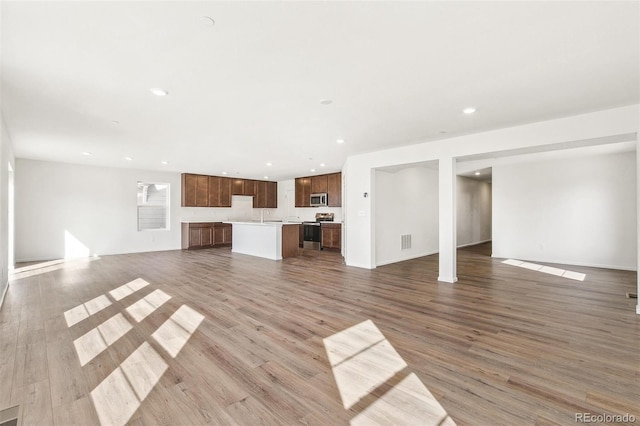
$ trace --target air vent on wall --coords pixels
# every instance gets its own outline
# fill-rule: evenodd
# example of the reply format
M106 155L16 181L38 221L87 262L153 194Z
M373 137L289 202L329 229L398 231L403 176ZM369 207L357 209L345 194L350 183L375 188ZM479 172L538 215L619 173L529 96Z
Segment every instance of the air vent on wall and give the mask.
M401 250L406 250L411 248L411 234L404 234L406 235L401 235Z

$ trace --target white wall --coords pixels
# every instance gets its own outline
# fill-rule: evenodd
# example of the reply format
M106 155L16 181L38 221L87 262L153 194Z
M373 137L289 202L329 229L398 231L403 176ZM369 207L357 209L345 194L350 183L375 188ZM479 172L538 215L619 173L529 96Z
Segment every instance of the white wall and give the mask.
M97 167L20 159L16 161L15 181L16 213L15 217L16 233L16 261L45 260L63 258L73 243L85 246L91 255L99 255L163 250L180 249L180 174L176 173ZM170 183L170 230L137 231L137 185L138 181Z
M636 270L636 168L635 151L620 154L580 157L569 160L561 160L494 166L493 171L494 228L493 235L493 255L497 257L546 262Z
M573 147L603 144L615 140L619 142L637 139L640 112L638 104L624 107L502 129L467 135L348 157L343 169L345 220L346 242L345 260L348 265L369 268L375 267L374 222L372 218L372 197L362 198L362 192L371 192L374 183L373 172L376 168L449 158L454 158L484 154L489 157L496 153L507 152L516 154L518 150L546 150L558 147ZM440 249L440 256L454 256L456 252L444 253Z
M180 207L180 218L184 221L216 221L239 220L250 220L260 216L260 209L253 209L253 197L249 196L234 196L232 198L232 207L217 208L203 207Z
M457 201L456 205L457 209L457 247L466 246L488 241L492 239L492 190L491 183L481 181L460 176L457 176L456 188L457 190Z
M14 266L9 264L9 231L8 227L9 207L8 189L9 185L9 163L15 170L15 161L11 142L2 116L0 113L0 237L0 307L5 293L8 287L8 268Z
M394 173L379 170L375 171L375 227L376 265L382 265L436 253L438 249L438 171L425 167L413 167L400 170ZM411 234L411 249L401 250L401 235Z
M375 170L375 198L374 203L376 262L377 266L437 253L439 249L439 224L438 169L426 167L408 167L392 172L380 170ZM458 176L456 188L457 194L457 246L477 244L491 239L491 184L489 183ZM410 249L401 250L401 235L411 234L412 245Z

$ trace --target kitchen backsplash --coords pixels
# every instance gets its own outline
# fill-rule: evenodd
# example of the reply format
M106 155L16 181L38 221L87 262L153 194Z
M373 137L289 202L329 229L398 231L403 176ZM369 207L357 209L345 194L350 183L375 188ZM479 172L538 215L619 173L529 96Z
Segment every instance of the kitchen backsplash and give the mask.
M232 196L232 208L181 207L181 221L216 221L239 220L256 220L260 219L261 208L253 208L252 197L246 196ZM294 208L290 206L282 206L275 209L265 209L267 213L264 217L270 220L301 221L315 221L315 213L324 212L329 212L334 213L334 219L337 223L342 221L342 208L328 207L306 208ZM278 200L282 202L286 200Z

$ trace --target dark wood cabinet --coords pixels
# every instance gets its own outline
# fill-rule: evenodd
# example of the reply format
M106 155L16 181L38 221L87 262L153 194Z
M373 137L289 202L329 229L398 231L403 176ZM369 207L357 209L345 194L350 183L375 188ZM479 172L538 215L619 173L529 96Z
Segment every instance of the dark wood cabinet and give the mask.
M299 232L298 231L299 225L293 224L284 224L282 227L282 240L281 244L282 256L284 258L295 257L299 255L299 251L298 236Z
M212 176L209 176L209 202L208 207L231 207L231 200L230 181L228 178Z
M328 182L327 175L320 175L311 177L311 193L328 193Z
M342 195L342 184L341 173L335 173L327 175L328 187L328 207L341 207Z
M269 181L266 183L267 195L266 208L278 208L278 186L277 182Z
M245 179L244 184L244 191L243 195L247 196L251 196L255 197L257 194L257 186L259 182L259 181Z
M256 194L253 201L253 208L277 208L277 182L263 181L256 181Z
M299 226L299 247L302 248L304 244L304 227L301 223Z
M181 205L191 207L207 207L209 204L209 177L205 175L187 174L182 174L182 190Z
M341 207L342 197L342 183L341 172L310 177L295 178L295 207L310 207L310 195L313 193L328 193L328 207Z
M214 234L214 246L226 246L231 245L232 239L232 224L219 223L215 223L213 228Z
M277 182L269 181L261 181L237 178L232 178L182 173L182 188L181 205L184 207L231 207L232 195L241 195L254 197L254 207L267 208L277 208ZM259 197L259 201L255 200Z
M295 178L295 207L310 207L311 181L311 177L305 177L301 178Z
M209 188L208 190L209 185L209 181L208 176L202 175L198 175L196 178L196 207L206 207L209 205L208 198Z
M190 249L207 248L213 246L213 223L182 223L182 249Z
M232 186L232 195L244 195L244 188L245 180L243 179L235 178L237 179L233 179Z
M257 192L257 184L260 182L255 180L235 178L232 184L232 195L256 196Z
M231 202L232 198L231 195L232 179L224 177L219 177L220 181L220 194L219 203L216 207L231 207Z
M342 232L342 225L334 223L324 223L324 221L321 225L321 248L324 250L332 250L339 251L341 250Z
M219 222L199 222L197 223L182 223L182 249L196 249L209 248L217 246L227 246L231 245L232 237L232 225Z

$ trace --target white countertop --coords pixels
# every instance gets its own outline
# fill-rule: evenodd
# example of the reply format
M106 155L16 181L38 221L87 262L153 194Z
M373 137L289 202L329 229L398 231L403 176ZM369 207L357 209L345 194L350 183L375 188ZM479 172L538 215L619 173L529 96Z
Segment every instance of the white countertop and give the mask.
M256 221L223 221L223 223L237 224L242 225L268 226L272 226L293 225L298 225L302 222L293 222L271 221L267 221L261 222L258 220Z

